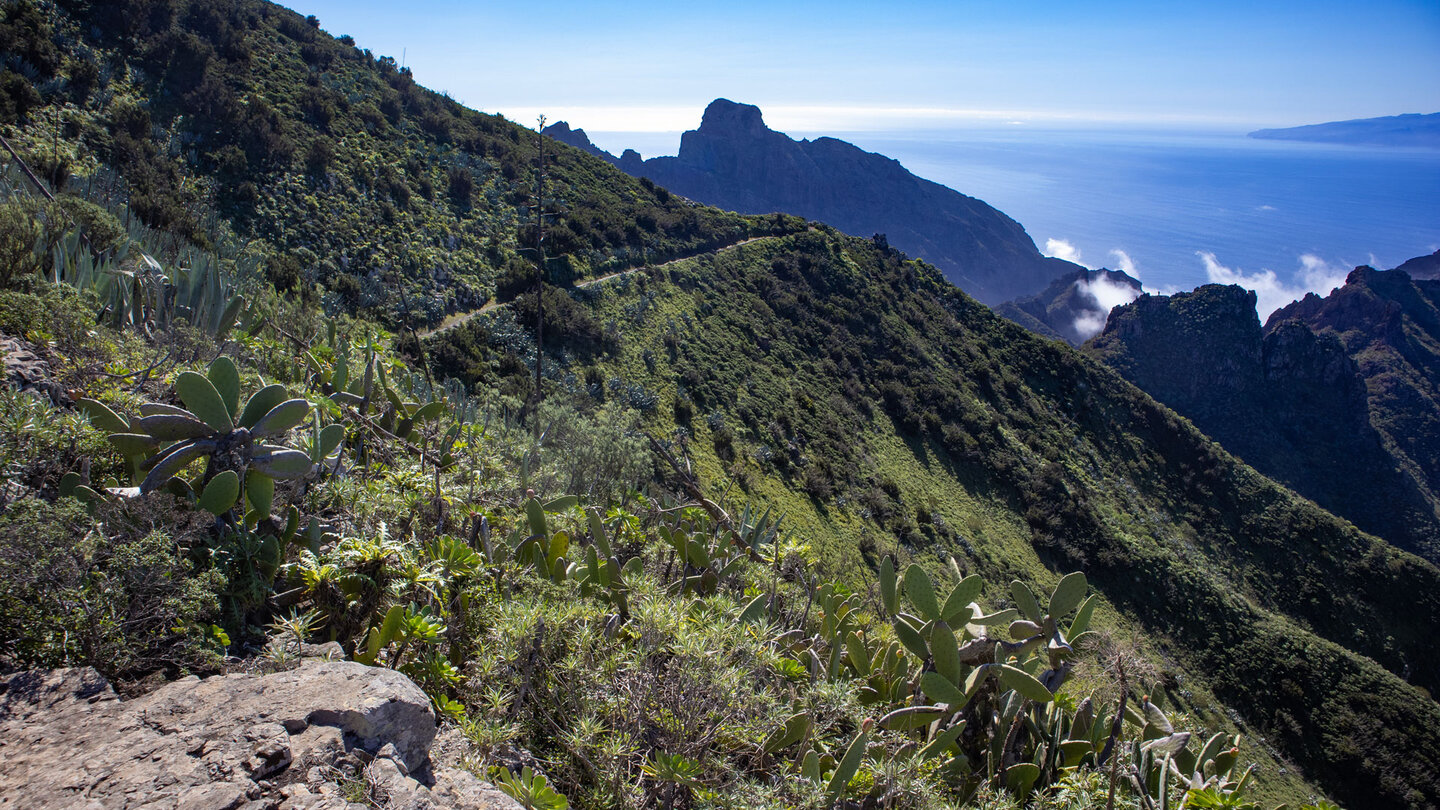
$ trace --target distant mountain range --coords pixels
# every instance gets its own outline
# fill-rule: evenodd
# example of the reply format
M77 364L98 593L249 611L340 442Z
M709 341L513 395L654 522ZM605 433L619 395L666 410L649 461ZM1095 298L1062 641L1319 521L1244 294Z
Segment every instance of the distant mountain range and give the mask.
M1255 293L1236 286L1206 285L1192 292L1166 296L1145 295L1113 311L1103 332L1084 349L1157 399L1170 406L1247 463L1365 530L1433 561L1440 560L1440 325L1440 282L1411 276L1406 269L1383 271L1359 266L1348 277L1344 286L1323 298L1313 293L1273 314L1262 329L1255 311ZM1413 259L1401 267L1433 272L1440 255Z
M833 138L797 141L766 127L759 108L718 98L706 108L699 128L683 134L678 156L647 159L628 149L618 158L594 146L582 130L561 122L545 129L547 135L603 158L629 174L644 178L695 201L747 214L785 212L824 222L850 234L865 237L882 234L889 244L938 267L956 286L991 306L1012 298L1039 292L1056 277L1082 269L1075 264L1043 256L1020 224L982 201L912 174L897 161Z
M1440 148L1440 113L1424 114L1412 113L1394 116L1333 122L1287 128L1258 130L1248 134L1251 138L1271 140L1288 140L1360 145L1404 146Z

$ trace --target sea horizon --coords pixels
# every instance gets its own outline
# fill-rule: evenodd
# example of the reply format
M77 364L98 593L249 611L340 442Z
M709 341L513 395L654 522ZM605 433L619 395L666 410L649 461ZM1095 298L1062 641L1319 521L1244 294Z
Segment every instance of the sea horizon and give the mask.
M1023 225L1040 251L1095 268L1123 269L1140 279L1148 292L1176 292L1209 283L1236 283L1258 290L1260 317L1309 291L1325 294L1361 263L1387 269L1440 247L1440 149L1358 146L1253 139L1236 127L1050 127L989 125L963 128L785 133L796 140L833 137L897 160L914 174L987 202ZM594 144L615 154L631 147L647 158L677 153L682 132L586 131Z

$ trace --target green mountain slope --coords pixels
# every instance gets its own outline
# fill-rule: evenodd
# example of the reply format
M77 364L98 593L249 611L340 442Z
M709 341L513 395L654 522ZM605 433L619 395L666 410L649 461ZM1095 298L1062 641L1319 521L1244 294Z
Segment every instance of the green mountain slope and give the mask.
M1193 672L1343 801L1363 807L1378 795L1419 806L1434 801L1423 761L1435 761L1424 726L1440 716L1428 694L1440 676L1428 651L1429 634L1440 618L1437 569L1358 531L1254 472L1113 372L1002 320L940 279L935 271L871 244L822 230L675 263L583 292L581 305L621 334L611 352L554 373L555 394L620 400L650 412L657 427L673 422L710 478L785 504L833 570L862 573L887 551L926 561L948 552L990 578L1082 566L1116 609L1171 640L1167 649L1184 671ZM466 361L448 368L486 384L502 384L514 354L527 352L510 312L439 337L439 355Z
M997 318L927 267L877 245L787 217L749 218L688 204L576 150L554 145L550 275L558 283L644 267L588 287L545 288L547 396L590 408L607 401L638 412L650 432L687 448L705 481L787 509L787 525L812 545L824 568L864 590L880 557L890 551L938 569L950 553L994 584L1021 575L1049 588L1066 569L1084 568L1103 595L1114 627L1141 627L1166 641L1151 653L1173 663L1176 699L1209 722L1230 723L1232 712L1326 791L1352 806L1430 806L1440 802L1440 707L1427 695L1440 681L1428 639L1440 622L1440 575L1433 566L1365 535L1244 466L1112 371ZM272 282L308 296L319 283L326 306L419 325L487 300L496 289L522 290L531 272L520 256L534 134L422 90L391 62L329 38L295 14L259 2L11 4L5 11L4 121L29 161L73 191L110 204L127 199L136 219L217 246L229 233L252 238ZM484 394L528 395L535 353L526 320L536 309L533 292L423 342L434 373L462 378ZM1306 787L1271 771L1274 796L1296 799Z
M12 42L0 84L0 122L16 125L15 144L46 179L77 173L71 189L130 209L139 221L207 243L227 227L265 259L270 276L281 288L320 289L334 310L369 311L394 323L405 313L416 325L438 322L446 313L481 306L504 275L525 272L516 237L530 202L534 140L504 118L477 113L416 84L410 72L319 30L296 13L262 2L79 2L11 4L0 40ZM565 148L551 156L549 196L570 214L549 233L556 277L582 277L717 247L747 237L754 221L687 202L607 169L602 163Z

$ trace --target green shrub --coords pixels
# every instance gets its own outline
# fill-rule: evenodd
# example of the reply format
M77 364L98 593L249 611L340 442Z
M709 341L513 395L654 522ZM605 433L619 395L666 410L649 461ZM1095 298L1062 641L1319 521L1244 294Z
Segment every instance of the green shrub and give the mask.
M546 436L545 459L554 465L554 492L589 495L602 504L616 500L629 488L643 483L650 475L650 451L638 433L640 423L635 413L614 402L609 402L589 414L579 412L573 407L553 398L542 405L537 417Z
M199 529L197 515L162 514L168 495L120 506L100 505L100 516L91 515L78 501L65 497L52 504L33 498L20 499L0 514L0 580L7 585L0 594L0 660L8 667L47 667L88 664L109 677L122 677L163 669L172 671L212 667L217 663L212 641L220 636L209 624L220 614L217 593L224 583L215 573L197 573L181 553L175 536ZM153 528L151 523L171 526L171 532Z
M46 233L40 217L41 209L39 204L27 198L13 198L0 204L0 289L9 288L23 281L39 276L44 270L44 240Z
M69 195L62 195L56 201L73 222L79 225L90 242L92 252L98 255L113 252L128 242L129 235L125 227L111 212L100 206L87 200Z

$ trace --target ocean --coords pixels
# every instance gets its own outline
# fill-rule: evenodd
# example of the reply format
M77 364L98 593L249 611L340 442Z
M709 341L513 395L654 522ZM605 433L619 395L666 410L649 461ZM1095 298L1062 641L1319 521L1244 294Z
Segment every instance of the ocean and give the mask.
M1025 130L1013 129L788 134L796 138L830 135L896 159L914 173L983 200L1020 222L1042 251L1095 267L1129 270L1152 292L1187 290L1211 281L1237 282L1259 291L1261 316L1312 289L1325 294L1356 265L1368 264L1385 269L1440 248L1440 150L1343 146L1248 139L1243 133ZM676 152L680 133L604 133L591 133L598 145L616 152L631 145L647 157Z

